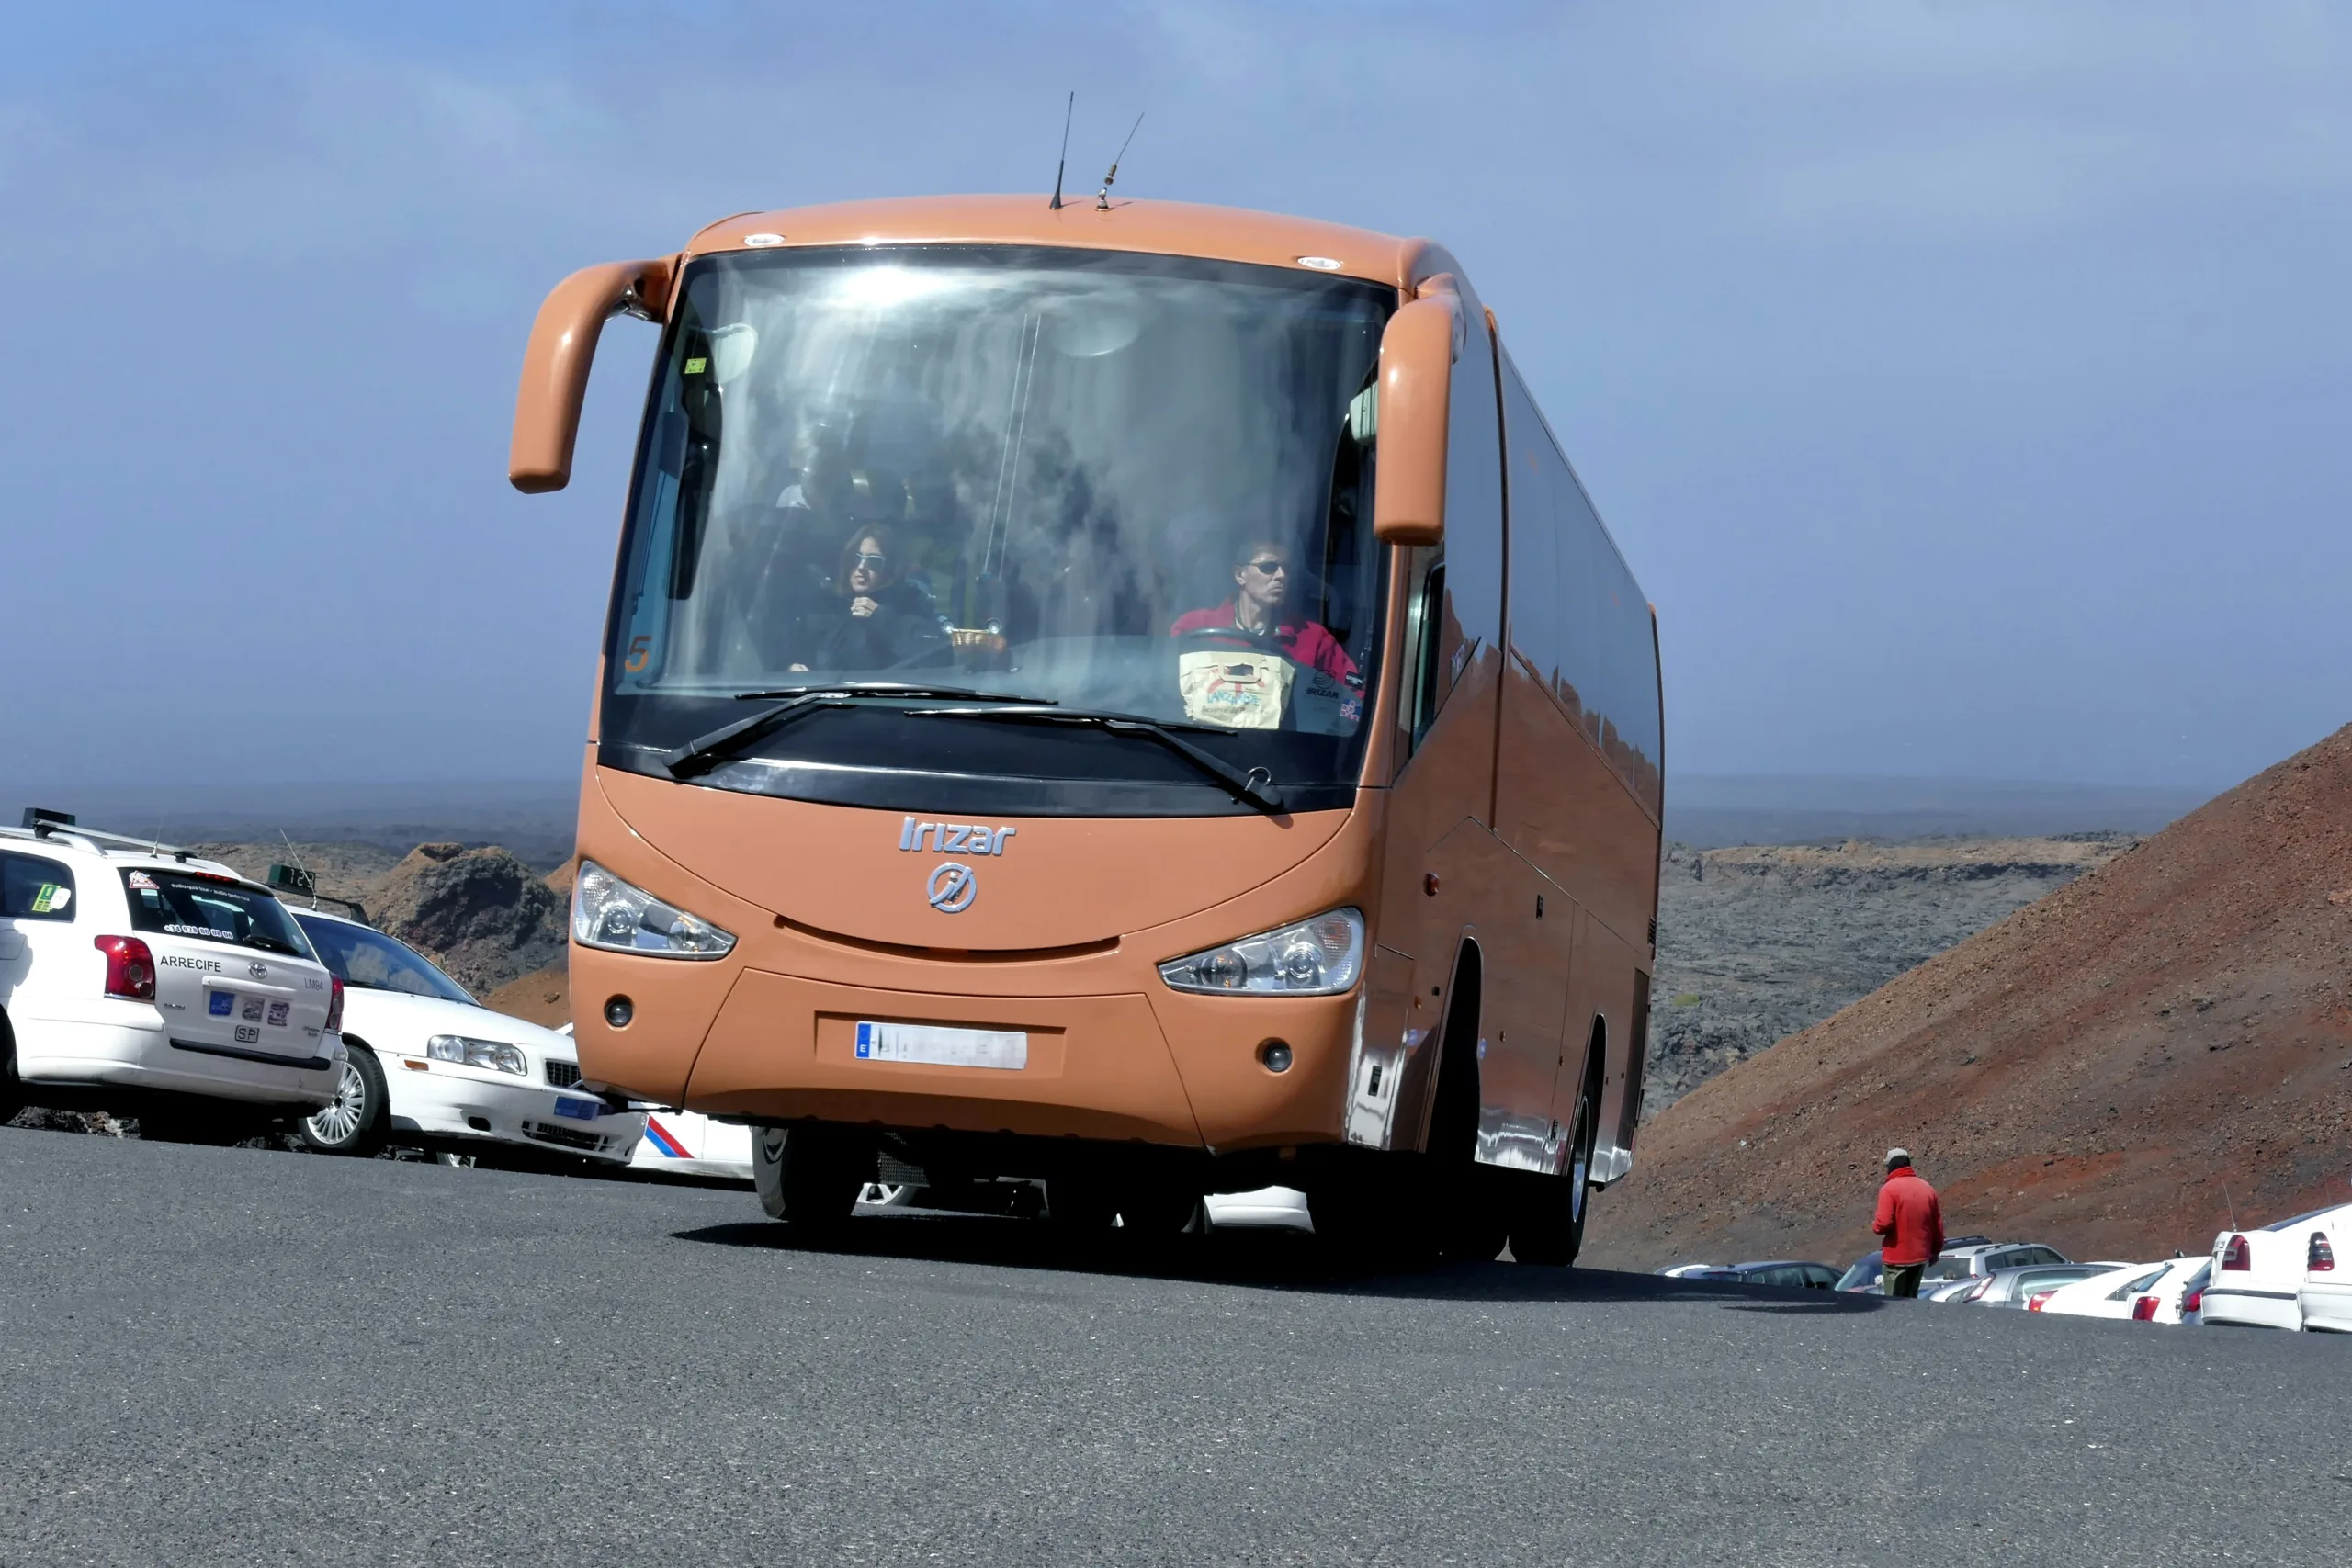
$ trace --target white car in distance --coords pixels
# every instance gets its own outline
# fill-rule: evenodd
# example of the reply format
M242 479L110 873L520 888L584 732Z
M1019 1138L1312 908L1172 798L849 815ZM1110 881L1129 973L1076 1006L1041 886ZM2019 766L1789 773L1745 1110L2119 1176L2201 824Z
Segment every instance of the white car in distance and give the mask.
M2206 1325L2259 1326L2300 1330L2305 1325L2299 1296L2307 1270L2308 1239L2312 1231L2333 1224L2340 1226L2352 1209L2351 1205L2305 1213L2258 1229L2219 1233L2213 1248L2211 1282L2203 1290L2202 1320Z
M2167 1293L2177 1303L2188 1278L2210 1266L2206 1256L2176 1258L2163 1262L2130 1265L2060 1287L2042 1300L2038 1309L2043 1315L2091 1317L2116 1321L2152 1321L2158 1304Z
M315 909L297 909L293 918L345 986L345 1065L334 1101L301 1123L302 1139L319 1152L368 1156L391 1144L457 1156L510 1147L613 1166L627 1165L644 1130L645 1118L577 1089L582 1078L572 1041L556 1032L490 1010L413 948L359 921Z
M2304 1238L2305 1270L2299 1292L2299 1305L2306 1330L2352 1333L2352 1206L2326 1212L2318 1221L2300 1230Z
M23 829L0 829L0 1120L26 1102L112 1110L137 1116L144 1136L232 1140L277 1118L305 1115L331 1099L344 1064L337 1029L343 992L273 892L188 851L78 828L69 815L29 810Z

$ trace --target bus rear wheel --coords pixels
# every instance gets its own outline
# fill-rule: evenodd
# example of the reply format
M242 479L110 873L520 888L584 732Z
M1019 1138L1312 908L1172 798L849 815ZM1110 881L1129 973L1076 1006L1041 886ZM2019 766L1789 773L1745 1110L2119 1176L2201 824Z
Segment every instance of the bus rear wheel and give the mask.
M841 1130L815 1122L802 1122L785 1127L757 1127L752 1141L754 1183L765 1213L801 1231L816 1233L837 1229L849 1220L861 1192L875 1172L872 1153Z
M1522 1179L1513 1204L1510 1239L1513 1258L1521 1263L1557 1266L1571 1265L1580 1251L1589 1204L1589 1179L1597 1134L1596 1096L1589 1082L1580 1095L1571 1131L1567 1170L1560 1176L1535 1176Z

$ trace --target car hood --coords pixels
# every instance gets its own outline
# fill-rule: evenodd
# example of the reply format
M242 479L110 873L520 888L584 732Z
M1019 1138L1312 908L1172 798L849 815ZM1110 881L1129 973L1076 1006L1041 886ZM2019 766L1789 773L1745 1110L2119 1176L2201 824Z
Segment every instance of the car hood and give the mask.
M345 986L344 1032L382 1048L421 1052L426 1038L446 1033L514 1044L546 1058L576 1063L576 1052L572 1040L549 1029L476 1005L404 993Z

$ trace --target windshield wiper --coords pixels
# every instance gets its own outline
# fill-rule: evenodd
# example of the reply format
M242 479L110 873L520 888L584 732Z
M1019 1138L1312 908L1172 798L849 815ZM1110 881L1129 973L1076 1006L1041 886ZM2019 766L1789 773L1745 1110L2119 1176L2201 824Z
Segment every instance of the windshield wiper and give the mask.
M1158 722L1126 714L1039 705L1012 706L907 709L909 716L970 717L1088 724L1116 733L1139 735L1163 746L1224 784L1240 799L1270 813L1280 814L1285 807L1268 769L1255 766L1245 773L1210 752L1188 742Z
M1050 705L1050 700L957 688L888 682L857 682L735 694L739 701L780 697L788 699L749 717L720 727L662 755L662 761L673 778L694 778L710 770L740 748L805 715L828 707L847 707L865 700L902 697L1022 705L1027 706Z
M259 933L249 933L244 939L245 944L254 946L266 951L300 957L305 955L300 948L277 939Z

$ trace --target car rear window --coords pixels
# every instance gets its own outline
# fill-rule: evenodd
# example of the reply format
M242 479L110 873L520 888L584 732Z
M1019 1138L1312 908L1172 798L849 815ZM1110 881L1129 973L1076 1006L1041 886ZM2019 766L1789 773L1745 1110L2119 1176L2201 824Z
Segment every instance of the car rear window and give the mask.
M11 852L0 854L0 919L71 920L74 917L75 886L70 869L61 863L35 856Z
M214 942L311 959L314 957L311 945L282 905L267 892L209 874L153 868L129 869L122 873L133 928L139 931Z

